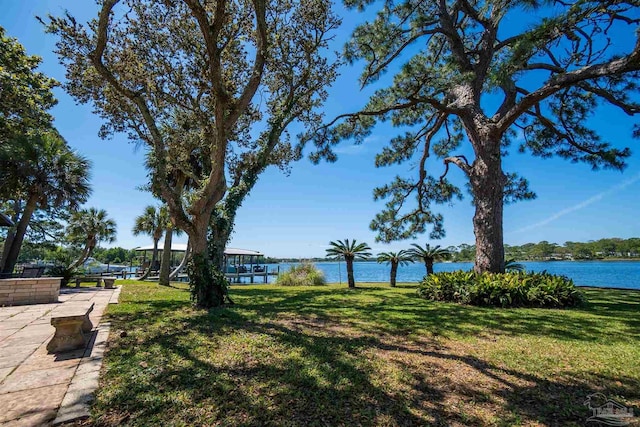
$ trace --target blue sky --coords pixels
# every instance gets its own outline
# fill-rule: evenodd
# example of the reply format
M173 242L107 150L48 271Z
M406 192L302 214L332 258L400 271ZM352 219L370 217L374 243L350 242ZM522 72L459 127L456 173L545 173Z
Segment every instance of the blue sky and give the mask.
M401 167L378 169L374 167L374 156L397 131L387 126L379 126L363 145L354 146L347 141L336 149L340 159L334 164L313 165L306 159L294 164L289 177L273 167L265 172L239 211L230 246L258 250L275 257L302 257L323 256L329 240L352 238L369 243L374 252L406 248L410 242L398 242L388 245L374 243L375 234L368 227L371 220L382 207L382 203L373 201L373 187L389 182L396 173L409 174L409 163ZM640 237L640 152L637 141L631 138L632 120L611 109L602 109L593 118L593 127L617 146L630 146L633 154L624 173L609 170L593 172L588 165L571 163L558 159L542 159L515 153L504 159L505 171L517 171L529 180L532 188L538 195L537 200L506 205L504 218L505 244L518 244L546 240L561 244L567 241L585 241L607 237ZM70 144L93 162L92 177L93 193L86 206L105 209L118 225L117 241L112 245L128 248L149 244L149 238L132 236L131 229L135 218L149 204L157 203L150 195L135 189L146 183L146 171L143 166L144 151L136 149L123 134L106 141L97 136L101 122L88 105L78 105L61 89L55 89L59 104L52 110L57 128ZM41 56L43 60L40 70L60 81L64 81L64 70L53 53L55 38L44 33L34 16L59 15L67 8L81 23L97 14L92 1L62 0L0 0L0 25L25 46L27 53ZM330 91L330 97L324 109L327 117L359 109L365 104L370 90L361 92L357 81L361 68L357 65L341 69L342 75ZM436 207L445 216L446 238L432 243L446 246L474 242L472 223L473 209L467 197L451 206ZM336 48L340 48L361 16L356 13L345 13L343 27L338 31ZM433 159L428 167L437 177L442 172L442 165ZM463 184L462 174L453 168L450 175L456 183ZM621 49L631 41L613 39ZM429 242L427 235L417 238L420 243ZM178 237L177 241L185 242L187 237Z

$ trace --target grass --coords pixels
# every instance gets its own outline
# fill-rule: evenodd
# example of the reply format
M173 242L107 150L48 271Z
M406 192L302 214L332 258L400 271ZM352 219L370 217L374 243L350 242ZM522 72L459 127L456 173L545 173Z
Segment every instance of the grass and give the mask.
M416 297L416 285L401 285L396 288L366 283L351 291L338 284L324 287L232 286L235 306L207 311L192 309L186 286L162 287L152 283L126 282L119 304L108 308L112 331L91 421L95 425L168 426L407 426L411 425L494 426L583 425L590 412L583 404L587 395L598 391L635 408L640 405L640 292L586 289L589 306L568 310L479 308L427 301Z

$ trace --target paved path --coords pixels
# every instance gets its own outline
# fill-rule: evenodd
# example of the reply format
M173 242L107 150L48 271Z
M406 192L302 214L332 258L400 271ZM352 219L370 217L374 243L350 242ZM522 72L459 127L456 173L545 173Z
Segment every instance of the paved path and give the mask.
M64 416L78 412L79 404L86 403L88 390L95 390L104 347L108 334L108 329L98 323L109 302L117 298L120 289L86 288L62 289L58 303L5 307L0 307L0 409L0 426L37 426L48 425L55 419L59 409ZM94 329L93 338L88 342L87 348L53 355L47 353L46 344L56 331L50 323L51 316L65 305L81 301L90 301L95 303L94 309L90 316Z

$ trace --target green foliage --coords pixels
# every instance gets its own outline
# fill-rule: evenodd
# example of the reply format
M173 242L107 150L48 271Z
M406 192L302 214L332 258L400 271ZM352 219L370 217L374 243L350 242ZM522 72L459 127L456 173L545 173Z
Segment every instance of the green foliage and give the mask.
M108 218L107 213L104 209L91 208L83 209L73 213L67 228L68 237L70 242L78 244L86 244L93 245L92 250L98 242L105 242L109 243L115 241L116 229L116 223L112 219Z
M226 2L220 7L201 0L171 1L131 0L123 8L114 1L99 2L100 16L85 26L68 13L61 17L49 17L47 30L60 36L55 50L67 70L67 91L80 103L91 103L105 122L99 133L103 138L123 131L133 142L146 144L149 149L146 164L150 172L150 190L167 204L176 227L187 232L192 241L204 241L211 218L221 217L227 224L215 241L227 242L236 212L262 172L271 165L287 170L291 162L300 159L302 150L291 139L287 129L292 122L304 129L321 122L323 116L319 109L327 97L326 87L336 78L338 64L328 59L329 40L339 24L329 0ZM204 245L193 246L204 257Z
M42 260L46 258L51 252L56 250L57 248L53 243L49 242L40 242L34 243L29 240L25 240L22 245L20 253L17 262L20 263L27 263L32 262L38 260Z
M386 262L386 263L391 265L390 276L390 286L395 288L396 284L397 269L399 265L406 265L414 261L408 250L401 250L398 252L384 252L379 254L377 258L378 263Z
M14 38L6 36L4 28L0 27L0 145L5 144L9 139L35 129L45 129L50 127L52 118L47 111L57 103L51 90L59 83L36 70L41 61L40 57L27 55L22 45Z
M350 243L349 239L345 239L344 241L340 240L329 242L330 248L326 250L326 254L331 257L338 259L343 256L347 260L351 260L360 259L364 260L371 256L370 252L371 248L365 243L358 243L354 238Z
M12 271L20 252L22 242L34 218L32 237L41 237L48 234L55 234L60 228L59 220L67 218L69 212L87 200L91 190L89 183L90 171L90 162L71 149L63 138L54 130L42 131L34 130L25 134L14 136L10 140L0 144L0 201L7 201L12 211L12 217L16 220L15 237L7 240L4 250L6 257L1 267L3 271Z
M382 263L384 262L388 264L404 266L414 261L414 260L408 250L401 250L397 252L384 252L380 253L377 257L377 262Z
M423 247L415 243L410 244L413 248L407 251L407 255L423 261L424 262L429 262L433 263L435 260L448 258L450 254L447 248L442 248L438 245L432 246L428 243Z
M30 197L35 197L38 208L74 209L86 201L91 192L89 181L91 164L89 160L70 148L66 141L54 130L33 132L15 137L0 145L0 200L21 200L27 203Z
M323 120L318 110L327 96L326 88L336 77L337 64L327 59L328 43L339 22L328 0L300 2L261 1L255 2L231 1L217 5L199 0L172 2L133 0L124 9L114 1L99 2L100 16L84 26L68 13L61 17L49 17L46 30L59 36L56 52L67 69L67 90L79 102L92 104L105 122L100 131L102 138L124 131L133 142L146 144L149 150L146 163L149 170L150 190L167 204L176 227L186 231L192 241L204 241L210 220L222 218L227 226L214 230L217 242L227 242L236 212L262 172L271 165L287 170L289 163L301 157L301 150L292 142L287 129L291 123L306 129ZM204 245L197 245L197 251L204 256L206 251Z
M132 231L135 236L142 234L145 234L151 236L155 244L161 238L166 227L166 224L168 220L168 215L166 207L156 208L158 207L150 205L145 207L144 213L136 217Z
M407 251L407 254L415 259L422 260L425 264L427 275L433 274L433 265L435 261L449 258L450 254L448 249L442 248L438 245L432 247L428 243L423 247L415 243L412 243L413 248Z
M72 214L67 229L68 240L73 244L85 246L80 256L75 262L70 265L70 269L78 267L89 257L100 242L114 242L116 234L116 223L107 216L107 212L103 209L99 210L93 207L88 209L83 209Z
M505 260L505 271L510 272L524 272L526 267L522 264L516 262L516 260L512 259L507 259L509 260Z
M558 276L547 273L478 273L472 272L456 271L454 272L443 272L429 275L421 282L418 293L421 297L436 301L442 301L481 306L558 308L578 306L586 302L584 295L580 290L575 287L572 280L564 276Z
M275 282L276 285L287 286L319 286L326 285L326 281L323 273L312 263L304 263L293 266L288 270L279 274Z
M64 265L57 265L47 269L46 275L52 277L61 277L61 286L66 286L69 282L72 277L77 273L77 269L70 268Z
M368 252L371 248L365 243L357 243L355 239L350 242L348 238L343 241L340 240L334 241L329 242L330 248L325 251L327 255L339 261L343 257L345 261L347 269L347 280L349 288L355 288L355 281L353 269L353 263L355 259L366 259L372 255Z
M111 248L96 248L94 251L93 256L98 260L103 263L112 263L116 264L123 263L128 263L133 260L135 260L137 256L137 252L134 250L128 250L121 247L113 247Z

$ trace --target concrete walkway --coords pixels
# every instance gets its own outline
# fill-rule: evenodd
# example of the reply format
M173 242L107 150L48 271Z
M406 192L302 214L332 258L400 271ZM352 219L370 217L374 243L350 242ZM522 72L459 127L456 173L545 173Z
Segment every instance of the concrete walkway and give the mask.
M80 288L61 290L59 303L6 307L0 307L0 409L0 426L46 426L88 414L87 402L97 387L99 371L108 334L108 325L100 325L100 320L105 309L110 302L116 302L120 289ZM46 345L56 330L50 324L51 315L68 303L90 301L96 303L90 317L95 329L87 348L53 355L47 353Z

